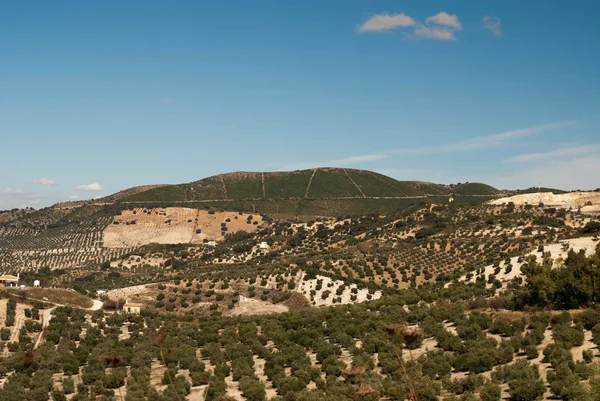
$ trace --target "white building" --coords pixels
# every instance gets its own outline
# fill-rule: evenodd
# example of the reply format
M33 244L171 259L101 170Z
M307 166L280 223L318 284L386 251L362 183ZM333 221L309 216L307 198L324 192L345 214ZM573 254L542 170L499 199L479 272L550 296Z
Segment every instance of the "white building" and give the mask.
M37 288L38 287L40 287L40 281L38 280L34 280L33 286Z
M142 304L138 303L132 303L128 301L127 300L123 307L123 312L125 313L136 314L140 314L141 310Z
M17 276L9 275L4 275L0 276L0 286L9 287L18 287L19 283L19 273Z
M259 244L259 248L263 250L267 250L271 248L270 247L268 243L263 241Z
M105 290L97 290L96 293L98 295L103 295L107 294L107 291Z

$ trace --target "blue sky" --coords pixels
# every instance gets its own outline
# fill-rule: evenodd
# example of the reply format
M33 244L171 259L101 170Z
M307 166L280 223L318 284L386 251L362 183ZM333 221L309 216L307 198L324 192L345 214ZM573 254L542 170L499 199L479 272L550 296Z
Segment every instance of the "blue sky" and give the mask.
M63 200L103 196L134 185L189 182L215 174L240 170L263 171L335 166L370 169L404 180L428 180L442 183L482 181L504 189L541 185L573 189L599 188L600 156L600 32L596 20L600 7L599 1L562 2L486 1L228 1L176 2L146 1L24 1L4 3L0 17L0 209L21 206L41 207Z

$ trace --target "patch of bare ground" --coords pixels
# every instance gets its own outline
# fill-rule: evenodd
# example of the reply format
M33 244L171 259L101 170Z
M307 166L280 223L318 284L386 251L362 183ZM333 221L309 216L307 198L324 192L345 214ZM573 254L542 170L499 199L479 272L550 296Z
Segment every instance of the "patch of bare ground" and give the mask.
M402 355L403 359L408 360L416 360L423 355L430 351L434 350L437 346L437 342L433 337L424 338L420 347L413 350L410 350L406 348L402 348Z
M260 381L265 385L266 394L266 398L269 399L275 398L277 395L277 390L273 387L273 383L269 380L265 373L265 366L266 360L257 356L258 355L253 355L255 374Z
M185 398L189 401L204 401L205 399L205 394L208 387L208 385L200 385L202 386L191 387L191 389L190 394Z
M560 241L556 243L545 245L542 251L538 251L536 247L523 257L514 257L510 258L510 269L507 269L507 264L503 261L499 263L497 267L491 264L484 267L482 275L486 280L492 275L501 282L504 289L508 283L516 277L523 277L521 270L522 265L525 263L528 256L536 256L537 260L541 260L544 254L549 255L555 262L555 267L561 267L563 259L566 259L570 250L577 252L583 250L588 257L594 253L597 242L591 237L580 237ZM461 277L458 281L475 282L478 276L472 271L470 279L467 279L467 274ZM445 287L450 286L450 283L446 283ZM488 287L493 286L489 282Z
M81 308L91 308L94 304L92 299L73 290L69 289L36 288L35 288L7 288L5 291L9 294L18 298L69 306L73 306Z
M575 362L579 361L583 361L583 351L594 350L597 348L593 340L593 336L591 331L584 330L584 343L580 346L572 348L572 352L573 358Z
M159 391L163 391L168 386L163 385L162 381L164 373L167 369L159 360L153 358L151 365L150 381L151 385Z
M139 286L126 287L112 290L108 291L107 295L110 299L115 300L125 299L128 300L141 297L147 293L148 289L146 285L137 285ZM154 300L149 295L149 300Z
M212 212L189 208L171 207L167 208L152 209L138 208L131 210L124 210L121 215L114 217L112 222L103 232L103 245L108 248L124 248L137 247L153 243L160 244L199 244L207 240L213 240L217 241L223 238L224 233L234 233L240 231L255 232L263 223L262 217L257 214L241 215L237 212Z
M541 203L546 206L561 207L566 209L583 207L587 205L592 206L600 204L600 192L573 192L562 194L554 194L550 192L537 192L539 193L523 194L493 200L486 202L491 205L502 205L511 202L518 206L530 204L531 205L537 205Z
M6 315L7 305L8 299L4 298L2 299L0 299L0 326L3 327L5 326L6 322Z
M239 302L228 314L233 316L244 315L268 314L277 313L281 313L286 312L290 309L286 305L280 304L275 304L263 301L256 299L240 296Z
M233 398L231 399L242 401L246 399L243 396L239 386L239 382L234 381L231 374L225 378L225 382L227 387L226 394L227 396Z
M319 275L312 279L306 279L305 273L302 273L299 280L299 283L294 290L309 298L313 305L318 306L332 306L338 304L344 304L359 303L371 299L379 299L382 295L381 291L376 291L371 294L368 289L362 288L359 289L356 284L347 284L340 280L334 280L329 277ZM338 296L338 289L342 292Z

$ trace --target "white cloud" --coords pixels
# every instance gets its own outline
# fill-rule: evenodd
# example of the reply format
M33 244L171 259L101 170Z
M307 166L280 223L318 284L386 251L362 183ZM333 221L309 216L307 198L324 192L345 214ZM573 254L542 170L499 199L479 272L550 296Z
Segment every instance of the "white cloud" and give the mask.
M359 163L369 162L384 159L388 156L387 155L381 154L364 154L366 155L361 155L346 157L348 158L330 160L321 162L302 162L289 164L283 167L282 170L293 170L306 169L320 167L341 167L350 166Z
M567 128L576 125L579 121L563 121L559 122L539 125L531 127L506 131L498 134L476 137L452 143L437 146L414 148L398 149L393 153L414 153L418 154L437 153L463 152L473 150L489 148L498 146L515 139L533 136L548 131L563 128Z
M42 177L38 179L34 179L32 182L35 184L46 186L52 186L56 185L56 182L54 180L43 177Z
M502 35L501 26L501 21L499 18L492 16L485 15L482 19L482 22L483 28L489 30L494 36L498 37Z
M96 182L89 184L78 185L80 186L75 187L75 189L83 191L101 191L102 189L101 185Z
M431 27L421 25L414 29L414 36L418 38L438 40L455 40L454 33L455 31L452 29L437 26Z
M78 195L72 195L74 196L69 196L69 200L76 200L80 198L80 196Z
M396 14L390 14L385 13L373 15L357 28L359 32L376 32L387 31L398 28L403 28L412 26L416 24L415 20L413 18L402 13Z
M426 19L426 23L431 24L431 23L439 25L448 27L458 31L462 30L462 25L459 20L456 14L449 14L445 12L441 12L433 16L431 16Z
M175 99L170 97L166 97L162 99L162 103L165 104L171 104L175 103Z
M373 15L362 24L357 27L358 32L382 32L389 31L400 28L412 28L412 34L405 32L405 37L411 37L424 39L443 40L455 40L454 32L462 30L462 25L455 14L449 14L445 12L441 12L425 19L425 24L420 23L413 18L403 13L397 14L379 14Z
M576 146L562 148L547 152L532 153L519 155L507 159L503 162L509 163L518 162L530 162L550 159L554 159L585 155L600 152L600 144L590 144L586 145Z

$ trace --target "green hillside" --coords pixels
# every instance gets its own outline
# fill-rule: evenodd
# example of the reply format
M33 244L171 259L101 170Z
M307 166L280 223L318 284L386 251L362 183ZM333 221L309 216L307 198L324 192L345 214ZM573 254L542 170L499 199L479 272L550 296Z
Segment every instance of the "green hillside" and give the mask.
M531 188L520 190L513 191L515 195L516 194L526 194L542 192L542 193L549 192L553 193L554 194L563 194L568 192L560 189L541 187L542 188L535 187L531 187Z
M478 183L461 183L451 186L455 195L480 195L497 195L501 192L493 187L486 184Z
M335 168L320 168L287 172L268 172L264 173L246 172L239 172L220 175L185 184L163 186L119 198L123 202L176 202L250 200L316 199L365 198L396 198L438 196L446 196L455 192L451 187L427 182L409 181L401 181L373 172L362 170ZM491 195L497 192L494 188L481 184L462 184L464 195Z
M356 215L375 213L388 213L416 203L445 202L450 195L454 195L459 203L480 203L498 194L498 190L485 184L469 183L449 186L419 181L399 181L381 174L364 170L337 168L318 168L314 169L285 172L237 172L214 176L190 183L157 187L120 197L117 202L129 205L183 205L191 207L209 207L219 209L237 209L284 216L333 216Z

